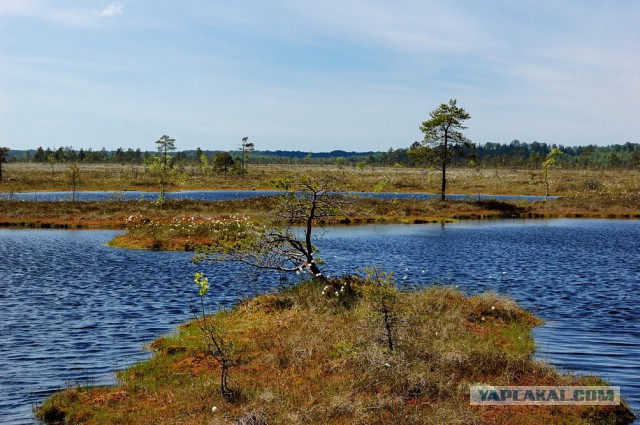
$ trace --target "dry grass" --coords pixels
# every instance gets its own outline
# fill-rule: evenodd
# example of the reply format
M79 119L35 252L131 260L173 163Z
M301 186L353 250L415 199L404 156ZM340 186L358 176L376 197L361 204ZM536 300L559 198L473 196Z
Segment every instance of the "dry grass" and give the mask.
M252 165L245 179L230 173L203 174L199 168L190 166L177 167L177 176L167 190L273 189L273 181L297 175L316 176L327 172L344 174L353 191L412 192L438 193L440 186L440 172L415 168L375 167L351 167L300 165ZM515 169L451 168L448 172L448 192L468 194L499 194L544 195L545 189L542 177L542 170ZM592 190L599 187L610 190L640 190L640 170L601 170L593 171L560 169L550 171L551 190L553 195L570 196L582 190ZM158 184L141 166L111 164L107 165L81 164L80 169L80 182L78 190L133 190L152 191L157 190ZM65 164L55 164L53 174L49 164L12 163L4 165L5 181L0 184L0 192L21 192L63 190L70 190L71 186L63 171L69 166Z
M335 223L401 222L406 223L436 222L463 219L518 217L605 217L640 218L640 171L605 171L591 172L568 170L553 170L551 177L553 194L562 196L561 200L550 202L515 202L431 201L358 199ZM141 201L117 202L30 202L0 201L0 225L7 226L79 228L123 228L129 215L141 215L153 221L166 222L181 214L203 219L210 219L233 214L249 215L255 221L262 220L273 204L273 199L261 198L240 201L220 202L170 201L162 205ZM475 193L538 195L545 193L539 171L498 169L451 169L449 176L449 193ZM260 189L273 188L273 182L297 175L314 176L327 172L327 167L305 166L273 166L252 166L250 175L244 179L228 174L202 176L195 168L186 168L180 185L171 186L173 190L188 189ZM438 190L439 174L418 169L390 168L328 168L330 172L343 174L352 191L401 191L434 192ZM157 186L141 167L110 165L82 165L82 182L77 190L154 190ZM42 190L69 190L61 164L52 177L49 165L35 164L8 164L8 180L0 184L0 190L7 192ZM183 247L186 242L178 237L178 241L165 241L168 247ZM133 240L122 241L125 246L144 247L145 243Z
M60 202L0 201L0 226L47 228L126 228L128 219L134 215L155 224L146 229L142 226L131 232L118 237L113 246L132 248L179 249L191 249L199 243L204 244L212 242L215 238L204 230L200 233L168 231L177 219L193 219L197 224L213 220L229 220L233 216L246 216L256 223L266 221L276 201L270 197L257 197L252 199L214 202L182 200L169 200L160 205L150 201ZM341 216L333 218L324 224L407 223L445 222L463 219L527 218L577 217L640 218L640 190L592 190L576 193L556 201L542 202L504 202L491 200L473 201L448 201L444 203L435 200L387 199L356 198L343 212Z
M396 350L387 349L382 323L374 300L350 290L340 297L322 295L322 284L306 282L281 292L244 301L229 312L221 313L217 320L242 351L247 360L245 365L232 370L230 383L241 395L236 403L227 402L217 391L218 364L205 353L199 328L192 323L182 326L176 334L161 338L150 346L156 353L150 360L119 373L119 384L113 387L80 389L72 388L55 395L39 410L39 416L62 417L72 423L113 424L186 424L267 423L369 424L382 423L417 424L588 423L606 417L625 414L625 410L575 406L558 408L479 407L468 405L468 385L480 382L502 385L585 385L600 382L596 379L561 375L551 368L530 359L534 348L530 330L539 321L510 301L490 294L468 298L450 288L436 288L415 292L398 292L394 306ZM329 285L336 288L345 282L336 280Z

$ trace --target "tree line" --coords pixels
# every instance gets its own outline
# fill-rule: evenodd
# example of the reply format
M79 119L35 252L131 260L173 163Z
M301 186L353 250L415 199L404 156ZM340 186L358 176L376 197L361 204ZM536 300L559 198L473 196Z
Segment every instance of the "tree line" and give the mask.
M536 142L528 143L514 140L505 144L491 142L470 147L466 147L464 154L452 158L451 165L456 166L477 166L489 168L525 168L540 169L547 155L554 149L558 149L563 154L558 164L564 168L579 169L640 169L640 143L630 143L601 146L590 145L574 147ZM391 149L387 152L382 153L376 163L382 165L398 165L410 167L423 166L424 163L416 149L421 145L416 142L410 148Z
M465 166L523 168L540 169L547 155L555 148L563 153L559 160L559 167L575 169L640 169L640 143L615 144L607 146L567 146L537 142L528 143L514 140L509 143L497 143L491 142L464 147L464 154L452 156L450 165L454 167ZM429 166L429 162L420 156L419 148L422 144L415 142L410 146L386 151L350 152L339 150L330 152L276 151L252 151L250 161L254 164L304 164L350 166L387 166L420 167ZM4 150L0 161L7 162L28 162L45 163L53 161L57 163L91 163L136 164L141 165L155 152L119 148L115 151L84 149L77 150L71 147L45 148L39 147L35 150L14 151ZM241 164L243 155L241 149L229 151L206 150L198 149L173 152L171 156L174 164L201 165L204 155L210 164L218 164L221 170L230 172L236 162Z
M560 161L562 168L593 169L620 168L633 169L640 168L640 143L629 143L604 146L587 145L574 147L536 142L528 143L514 140L509 143L492 143L478 144L463 157L452 159L452 166L510 167L515 168L540 168L546 156L554 147L564 153ZM251 156L251 162L255 164L307 164L326 165L419 167L424 165L413 153L411 146L406 148L390 149L385 152L374 151L366 152L349 152L343 151L321 152L287 151L254 151ZM143 164L145 158L151 156L154 152L119 148L115 151L83 149L77 150L69 147L54 149L50 148L24 151L12 151L3 158L7 162L37 162L46 163L52 154L56 163L78 162L84 163ZM198 164L203 154L213 161L217 155L221 154L219 161L229 169L230 161L238 161L241 155L241 151L224 151L195 149L175 152L172 156L174 163Z

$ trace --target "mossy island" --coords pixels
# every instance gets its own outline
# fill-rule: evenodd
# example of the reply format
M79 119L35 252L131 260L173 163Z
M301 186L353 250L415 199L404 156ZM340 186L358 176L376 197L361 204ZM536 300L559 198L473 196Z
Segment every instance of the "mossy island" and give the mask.
M633 417L625 406L469 406L469 386L478 383L498 385L606 385L600 378L561 374L548 365L533 359L534 343L530 330L542 322L519 307L514 302L491 293L468 297L456 289L436 286L416 291L398 291L394 293L392 335L394 347L390 349L384 319L377 300L361 278L346 277L324 281L307 281L274 293L244 300L231 309L208 317L234 345L234 355L241 361L230 371L228 382L235 395L230 399L219 392L219 363L209 354L201 328L195 321L182 325L175 334L160 338L148 346L154 353L150 359L117 373L117 384L110 387L70 388L54 395L37 411L38 417L51 422L106 424L180 423L189 424L212 423L265 424L288 423L385 423L544 424L630 423Z

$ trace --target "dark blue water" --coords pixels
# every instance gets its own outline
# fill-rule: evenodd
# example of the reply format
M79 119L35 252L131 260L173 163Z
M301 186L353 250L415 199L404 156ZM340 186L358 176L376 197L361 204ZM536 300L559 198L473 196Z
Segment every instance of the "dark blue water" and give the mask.
M640 303L636 302L640 281L640 221L578 220L523 221L468 222L449 225L382 225L331 228L318 243L328 274L352 273L356 267L378 264L395 273L398 284L424 286L436 281L456 285L470 294L489 290L508 295L549 323L535 331L539 357L562 368L580 373L597 373L620 387L635 411L640 411ZM0 415L3 423L31 423L31 407L57 388L76 383L104 384L113 382L113 371L148 356L141 347L190 318L189 300L197 293L192 277L196 267L190 264L188 253L116 250L103 246L116 232L102 231L0 230ZM238 286L239 268L227 265L206 271L214 284L212 304L228 305L241 296L267 290L279 284L275 274L256 283L244 279Z
M272 196L281 194L284 192L271 190L242 191L228 190L208 190L204 191L192 191L166 192L166 199L183 199L207 201L221 201L237 199L244 199L259 196ZM153 192L127 191L97 191L93 192L76 192L75 201L89 202L113 200L154 200L158 199L158 194ZM49 201L72 201L72 192L62 191L64 192L48 192L0 193L0 200ZM539 201L544 200L544 196L515 195L474 195L452 194L447 198L456 200L467 199L495 199L505 201ZM358 196L382 199L416 199L420 200L439 199L440 194L414 193L389 193L357 192ZM557 197L549 197L549 199L557 199Z

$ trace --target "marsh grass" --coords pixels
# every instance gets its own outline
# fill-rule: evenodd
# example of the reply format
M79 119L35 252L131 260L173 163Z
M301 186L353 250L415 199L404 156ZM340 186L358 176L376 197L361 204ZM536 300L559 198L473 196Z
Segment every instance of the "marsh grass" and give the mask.
M230 173L203 173L199 166L181 165L176 167L176 178L167 186L168 191L182 190L273 189L274 182L298 176L317 177L327 172L344 175L352 191L377 192L417 192L438 193L440 185L440 175L437 171L418 168L329 166L307 165L251 165L245 177ZM542 169L478 168L451 168L448 172L448 192L468 194L494 194L545 195L545 187ZM80 164L79 174L81 182L76 190L129 190L158 191L157 180L138 165L100 164ZM606 186L613 190L632 189L638 190L640 186L640 170L570 170L556 169L549 175L551 195L568 196L585 188ZM65 171L70 166L66 164L55 165L53 176L49 164L21 163L10 163L4 165L5 181L0 184L0 192L22 192L64 190L71 190L69 179L65 177Z
M274 197L256 197L242 200L217 201L166 200L162 205L149 201L62 202L0 201L0 226L42 228L88 228L125 229L130 230L112 241L111 245L124 248L190 250L201 244L209 244L216 240L215 227L212 223L218 221L232 222L235 217L242 216L257 224L267 221L277 201ZM324 225L380 223L444 223L464 219L583 217L628 218L640 218L640 191L635 189L610 190L605 187L597 191L579 192L556 201L542 202L508 202L491 200L442 202L434 200L356 198L341 215L325 219ZM140 225L132 226L132 216L140 220ZM196 227L183 226L180 221L188 222Z
M413 223L445 222L460 219L566 217L640 217L640 171L594 171L554 170L550 183L552 195L562 196L559 200L543 202L453 201L418 201L410 199L382 199L358 198L342 216L333 219L326 224L370 223L374 222ZM124 228L128 216L139 215L153 221L167 223L179 216L190 216L202 221L236 214L245 215L257 222L262 221L275 204L272 197L258 197L252 199L218 202L179 200L168 200L162 205L147 201L68 202L24 202L8 200L0 200L0 226L79 228ZM200 175L196 168L185 167L180 185L171 186L168 190L205 189L273 189L274 182L287 180L301 175L312 177L328 172L341 173L348 182L350 191L400 191L437 192L438 174L419 169L295 166L252 166L248 175L242 179L235 175ZM545 193L539 170L482 169L451 169L449 180L450 193L541 195ZM158 190L153 180L141 167L113 165L80 165L80 190ZM35 190L71 190L64 175L65 165L57 165L53 178L47 164L9 164L7 174L13 177L0 184L0 192L27 192ZM139 240L120 238L121 246L145 248L153 238L140 236ZM171 249L181 249L191 243L176 235L175 241L167 240L161 243Z
M561 408L479 407L468 405L469 385L482 382L497 385L584 385L599 382L593 378L562 375L547 365L531 360L534 346L530 331L539 321L511 301L491 294L468 297L449 287L396 293L396 348L389 351L378 316L370 314L375 307L364 291L353 290L346 301L322 292L324 283L305 282L278 292L243 301L217 319L229 337L244 349L249 362L232 370L229 381L241 393L236 402L230 403L216 390L218 364L206 354L199 327L193 323L184 324L174 335L162 337L149 346L155 353L151 359L118 373L119 384L112 387L71 389L55 394L38 411L39 418L54 413L70 422L107 424L180 423L253 423L310 423L345 424L396 423L400 424L577 423L625 413L624 409L570 406ZM330 285L343 285L346 281L335 279ZM352 280L346 284L356 287L362 281Z

